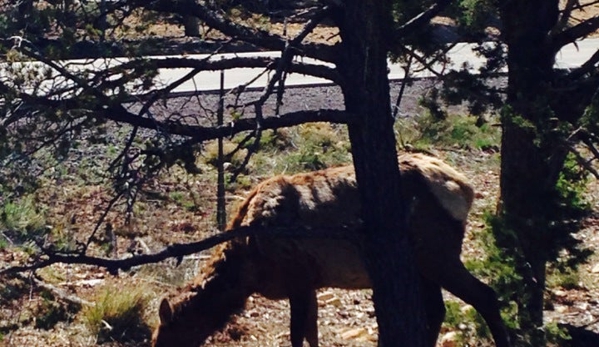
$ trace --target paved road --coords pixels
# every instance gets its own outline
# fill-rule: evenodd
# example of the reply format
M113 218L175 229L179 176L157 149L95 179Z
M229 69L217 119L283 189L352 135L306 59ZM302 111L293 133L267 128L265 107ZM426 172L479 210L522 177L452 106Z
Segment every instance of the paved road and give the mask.
M565 47L558 53L556 66L563 68L570 68L579 66L583 63L594 53L599 49L599 39L587 39L576 44L571 44ZM174 90L173 94L178 95L190 93L197 91L214 91L219 89L220 83L220 71L207 71L199 73L194 79L183 84ZM473 44L462 43L455 46L449 53L453 64L444 68L458 68L467 62L473 71L482 66L483 60L473 52ZM225 71L225 88L230 89L247 83L257 76L262 69L241 68ZM116 65L125 62L126 58L115 58L107 60L102 59L92 60L79 59L61 63L74 70L95 66L98 69ZM328 80L297 74L289 74L287 81L288 85L304 86L313 85L327 85L331 84ZM175 81L188 73L191 69L164 69L159 72L158 80L165 84ZM255 52L251 53L232 53L215 55L210 58L216 60L236 56L243 57L262 56L279 57L281 52ZM399 65L389 63L390 71L389 76L391 80L401 80L404 76L404 72ZM250 87L259 88L263 87L270 76L264 75L252 83ZM190 59L206 59L209 55L196 54L186 56ZM37 91L43 94L44 90L50 90L55 83L49 82ZM416 77L432 77L435 75L429 71L417 73ZM320 63L313 59L297 58L309 63ZM444 67L437 65L434 69L441 73ZM38 63L23 63L29 66L42 66ZM6 78L3 72L0 72L0 78ZM153 57L159 59L165 57Z
M577 43L577 45L571 44L565 47L558 53L556 66L562 68L570 68L579 66L583 63L594 53L599 49L599 39L588 39ZM205 91L218 90L220 83L220 72L201 72L194 80L184 84L175 90L176 93L187 92L198 90ZM468 63L474 71L483 64L484 60L476 55L472 50L473 44L462 43L455 46L450 52L450 56L453 63L451 67L456 68ZM225 72L225 88L231 88L246 83L256 76L258 69L236 69ZM330 84L328 80L297 74L290 74L287 80L287 85L313 85ZM189 69L177 69L160 72L160 79L166 82L173 81L183 76ZM281 56L279 52L226 54L215 56L214 60L233 56L250 56L265 55L273 57ZM390 71L389 76L391 80L398 80L404 78L404 72L399 65L390 63ZM265 85L268 76L262 76L250 86L259 88ZM427 71L418 73L417 77L433 77L433 73ZM190 58L198 59L205 58L207 55L191 55ZM443 67L437 64L436 71L441 72ZM306 59L303 61L314 63L313 59Z

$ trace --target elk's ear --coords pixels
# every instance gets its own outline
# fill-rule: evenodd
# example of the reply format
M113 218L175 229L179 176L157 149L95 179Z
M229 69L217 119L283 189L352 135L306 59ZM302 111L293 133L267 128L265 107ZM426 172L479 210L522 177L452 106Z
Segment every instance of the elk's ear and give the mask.
M171 322L173 317L173 310L169 302L165 297L161 302L159 308L159 316L161 324L167 324Z

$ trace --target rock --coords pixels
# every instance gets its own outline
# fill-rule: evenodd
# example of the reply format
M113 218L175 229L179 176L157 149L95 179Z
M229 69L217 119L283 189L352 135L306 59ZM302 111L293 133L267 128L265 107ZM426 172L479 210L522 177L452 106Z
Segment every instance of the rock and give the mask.
M338 307L342 306L342 302L339 297L334 297L326 302L327 305L331 305L337 307Z
M358 327L360 328L353 328L345 331L341 333L341 338L345 340L357 340L361 338L364 338L367 334L368 336L368 331L364 328Z
M565 297L567 294L567 292L562 290L556 290L552 293L556 296L559 297Z
M451 331L446 333L441 337L439 346L444 347L456 347L458 344L458 337L459 339L458 333L454 331Z
M318 301L321 301L325 303L334 298L335 296L333 293L329 292L325 292L320 294L319 294L317 298L318 298Z

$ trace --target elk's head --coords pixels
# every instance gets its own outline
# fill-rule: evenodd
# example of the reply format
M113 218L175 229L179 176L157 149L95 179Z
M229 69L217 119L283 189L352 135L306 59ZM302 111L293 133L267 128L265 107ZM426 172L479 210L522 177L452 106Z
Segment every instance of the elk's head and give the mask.
M152 341L152 347L166 347L170 346L187 347L198 347L212 334L213 330L210 326L208 317L203 316L199 311L189 315L182 312L181 308L186 304L184 303L171 304L166 298L161 301L159 312L160 323L153 332Z

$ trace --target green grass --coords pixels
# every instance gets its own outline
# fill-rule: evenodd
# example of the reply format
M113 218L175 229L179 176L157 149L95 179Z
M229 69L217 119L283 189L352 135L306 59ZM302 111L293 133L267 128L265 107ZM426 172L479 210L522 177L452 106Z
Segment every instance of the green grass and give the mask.
M121 342L140 338L149 334L149 328L145 322L144 318L145 312L150 296L143 286L137 286L132 283L124 286L111 285L102 289L97 293L94 301L95 305L90 307L86 307L82 312L82 317L83 321L91 333L96 336L99 342L115 340Z
M267 175L283 173L291 174L299 172L312 171L333 166L345 165L351 162L350 148L345 127L326 123L311 123L292 128L280 129L276 131L265 131L260 143L262 149L254 155L249 170L251 175Z
M460 115L450 115L444 119L439 120L428 114L424 114L407 119L402 119L397 122L395 129L396 133L401 145L409 145L417 148L446 147L466 149L489 150L489 149L498 150L500 142L501 133L499 127L492 124L492 120L479 126L476 124L477 120L475 117L471 117Z

